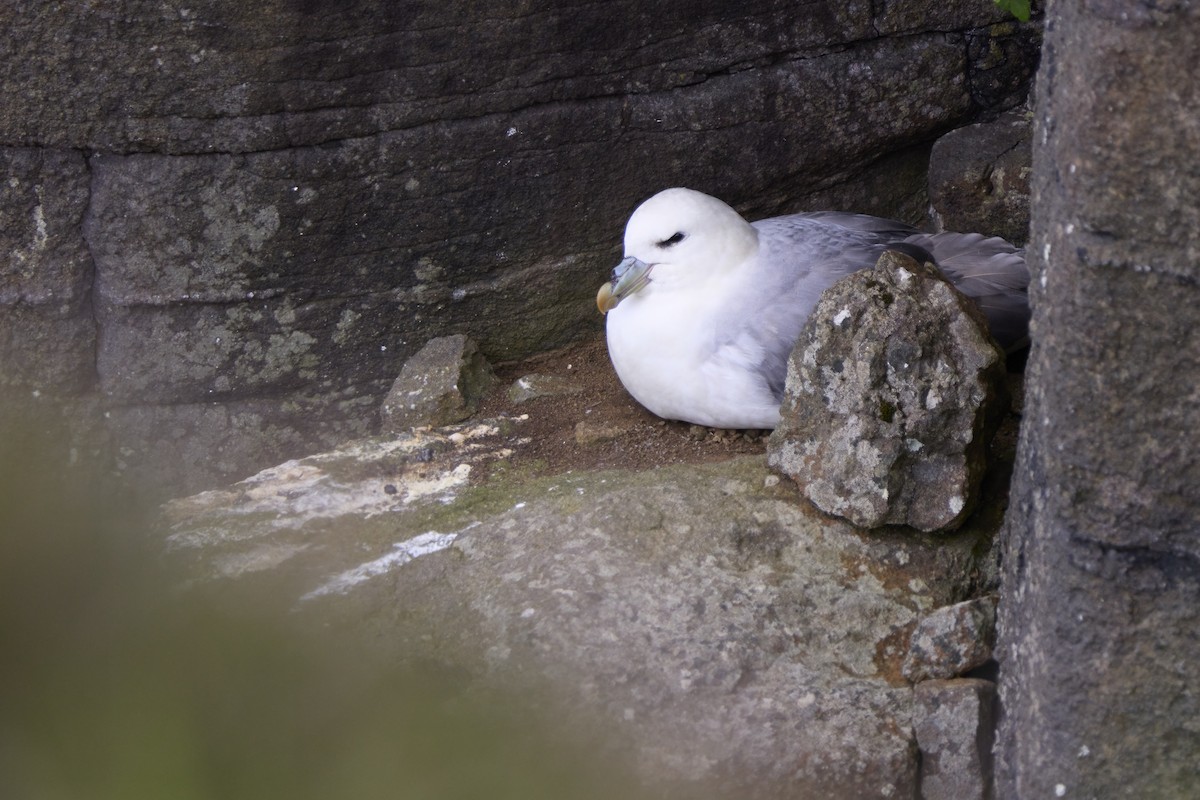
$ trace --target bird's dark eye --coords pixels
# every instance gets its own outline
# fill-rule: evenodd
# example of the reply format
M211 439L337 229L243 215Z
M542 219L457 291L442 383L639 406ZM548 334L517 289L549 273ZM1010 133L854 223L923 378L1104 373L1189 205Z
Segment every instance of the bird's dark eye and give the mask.
M658 246L663 248L670 247L680 242L685 238L685 234L682 232L677 232L669 238L658 242Z

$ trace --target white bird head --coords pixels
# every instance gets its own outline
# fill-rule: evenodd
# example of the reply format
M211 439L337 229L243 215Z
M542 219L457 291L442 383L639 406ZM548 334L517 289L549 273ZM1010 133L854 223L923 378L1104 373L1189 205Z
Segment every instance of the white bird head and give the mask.
M723 276L755 253L758 245L756 230L731 207L717 198L687 188L671 188L658 193L641 204L629 219L625 230L624 249L625 259L614 269L612 281L601 288L596 301L602 312L608 312L628 296L653 286L652 291L668 290L676 286L701 287L709 280Z

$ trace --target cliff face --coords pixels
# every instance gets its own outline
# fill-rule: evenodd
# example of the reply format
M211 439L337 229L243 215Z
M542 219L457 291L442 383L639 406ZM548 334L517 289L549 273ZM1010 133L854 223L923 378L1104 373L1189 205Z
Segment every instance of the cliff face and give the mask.
M1200 362L1200 136L1194 101L1200 88L1195 72L1180 73L1174 65L1200 59L1200 10L1187 3L1142 6L1061 0L1048 8L1045 62L1039 75L1034 134L1030 256L1033 342L1026 373L1026 406L1005 543L1001 625L1001 699L1005 714L998 745L998 797L1192 797L1200 784L1200 702L1197 698L1200 571L1200 465L1196 445L1200 414L1196 375Z
M988 2L913 3L882 9L871 3L710 2L650 10L639 4L344 2L117 2L62 4L19 0L0 12L0 158L8 177L0 192L0 389L13 398L62 403L93 448L141 483L195 489L376 427L378 403L407 357L434 335L469 333L492 361L515 358L576 339L599 326L590 297L617 254L624 220L637 202L666 185L688 185L723 196L752 216L804 208L839 207L917 219L924 214L928 146L938 134L1020 101L1037 57L1037 29L1009 24Z

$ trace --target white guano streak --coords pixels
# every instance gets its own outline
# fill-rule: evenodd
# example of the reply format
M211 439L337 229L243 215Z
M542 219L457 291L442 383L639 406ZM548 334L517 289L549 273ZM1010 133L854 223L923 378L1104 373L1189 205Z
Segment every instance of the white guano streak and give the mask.
M355 586L377 576L385 574L420 557L448 548L462 531L446 533L431 531L393 545L392 551L383 556L341 573L337 575L319 587L301 597L301 603L330 594L344 594ZM475 522L462 530L466 530L480 523Z

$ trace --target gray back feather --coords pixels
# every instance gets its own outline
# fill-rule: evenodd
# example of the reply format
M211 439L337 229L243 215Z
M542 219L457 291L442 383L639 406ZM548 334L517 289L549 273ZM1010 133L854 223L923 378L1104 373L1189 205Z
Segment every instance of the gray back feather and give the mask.
M823 291L846 275L873 266L886 249L897 249L923 261L931 257L958 288L980 304L998 341L1007 349L1021 344L1026 335L1029 316L1027 289L1029 278L1022 252L1002 239L973 234L925 234L906 224L872 216L837 212L818 212L777 217L752 223L759 233L758 275L752 283L754 295L730 304L731 314L719 321L714 338L715 348L750 337L762 358L757 368L776 398L783 398L787 359L804 324ZM734 311L749 306L756 310L751 319L738 319Z

